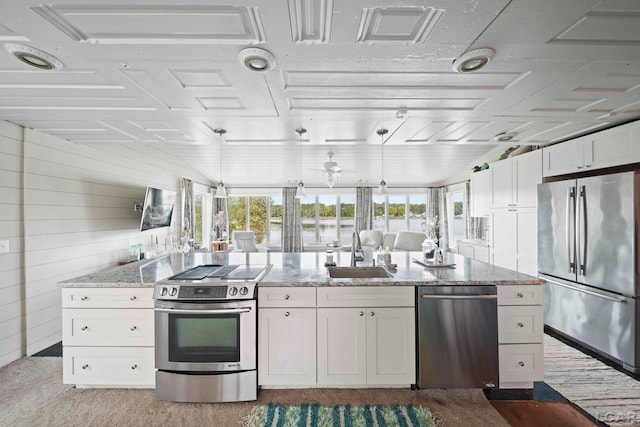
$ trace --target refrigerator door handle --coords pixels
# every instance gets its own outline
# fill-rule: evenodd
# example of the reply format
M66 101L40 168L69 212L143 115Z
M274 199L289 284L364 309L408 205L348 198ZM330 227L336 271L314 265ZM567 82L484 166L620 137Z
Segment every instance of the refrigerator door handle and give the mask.
M627 301L623 299L617 298L591 291L579 288L563 283L552 280L544 276L544 280L550 283L583 293L598 297L612 301L620 303L626 303Z
M586 274L587 240L587 214L586 186L582 185L580 189L577 218L580 218L580 222L578 228L582 234L582 238L577 234L577 249L579 274L583 276Z
M575 273L575 256L573 252L574 247L574 243L572 240L572 231L574 228L572 223L572 219L575 219L575 187L569 187L567 193L567 198L566 221L565 225L566 227L566 241L567 251L569 270L570 273Z

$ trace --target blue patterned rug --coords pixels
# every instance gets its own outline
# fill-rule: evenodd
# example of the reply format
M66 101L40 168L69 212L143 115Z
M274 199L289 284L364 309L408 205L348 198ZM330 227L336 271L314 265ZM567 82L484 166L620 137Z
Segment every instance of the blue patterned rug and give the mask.
M280 404L270 404L256 407L245 421L244 425L248 427L433 427L437 425L429 409L410 405L402 406L387 406L367 405L363 407L353 407L349 405L328 407L315 404L305 404L298 406L287 406Z

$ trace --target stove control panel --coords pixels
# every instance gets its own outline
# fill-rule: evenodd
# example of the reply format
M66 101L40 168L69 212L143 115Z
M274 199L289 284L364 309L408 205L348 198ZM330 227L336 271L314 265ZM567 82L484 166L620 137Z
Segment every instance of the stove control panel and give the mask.
M251 284L217 285L174 285L166 284L156 284L153 298L161 300L216 300L251 299L255 298L255 290L256 284L252 283Z

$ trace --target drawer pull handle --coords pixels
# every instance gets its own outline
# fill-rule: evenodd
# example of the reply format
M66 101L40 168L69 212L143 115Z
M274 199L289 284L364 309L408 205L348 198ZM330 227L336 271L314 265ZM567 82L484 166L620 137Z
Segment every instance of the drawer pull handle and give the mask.
M89 366L90 365L86 364L82 366L82 369L85 370L89 368Z
M521 328L525 327L524 326L522 322L518 322L517 326Z
M88 326L85 326L81 327L82 332L83 331L86 331L88 328Z
M135 331L137 329L137 325L136 327L135 325L130 328L131 331Z
M290 298L290 296L289 295L285 295L284 298L285 300L289 300Z
M134 295L130 297L131 302L132 301L135 301L137 298L138 297Z
M526 364L522 361L519 361L518 364L520 367L524 367L525 365Z
M135 364L131 366L132 371L133 370L137 369L138 365L136 364Z
M522 293L518 293L517 296L519 298L523 298L524 297Z
M359 314L360 316L364 316L364 312L362 311L360 311Z
M290 312L285 312L284 316L285 314L285 317L288 317L290 314Z
M81 296L81 298L79 298L83 301L85 301L89 298L86 296Z

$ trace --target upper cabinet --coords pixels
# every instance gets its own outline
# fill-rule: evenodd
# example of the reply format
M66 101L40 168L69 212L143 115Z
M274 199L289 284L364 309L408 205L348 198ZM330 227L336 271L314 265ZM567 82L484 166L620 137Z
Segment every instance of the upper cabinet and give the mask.
M536 150L531 152L503 160L498 162L492 163L490 167L492 184L491 189L491 208L528 207L535 207L537 199L537 184L542 182L542 150Z
M558 144L543 148L543 177L553 176L574 173L592 169L597 169L640 162L640 120L632 123L598 132Z
M470 201L471 217L486 217L490 216L490 209L491 205L490 201L491 189L491 169L486 169L471 174L471 199Z

